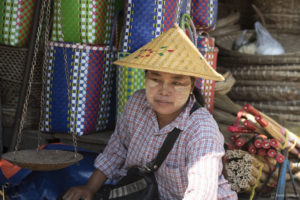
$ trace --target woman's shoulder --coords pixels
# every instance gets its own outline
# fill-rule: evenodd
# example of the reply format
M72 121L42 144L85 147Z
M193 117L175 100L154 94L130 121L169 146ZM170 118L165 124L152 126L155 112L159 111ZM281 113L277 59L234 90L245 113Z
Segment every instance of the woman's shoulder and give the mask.
M211 139L223 142L223 135L221 134L217 123L210 112L204 107L202 107L198 109L190 116L189 120L189 124L188 127L189 131L188 131L191 136L200 139Z
M129 98L127 102L127 103L131 105L135 105L139 103L145 103L147 101L146 96L145 89L142 89L135 91Z
M141 89L134 92L128 99L125 106L124 110L132 111L135 110L139 110L145 107L147 103L146 95L145 93L145 89Z

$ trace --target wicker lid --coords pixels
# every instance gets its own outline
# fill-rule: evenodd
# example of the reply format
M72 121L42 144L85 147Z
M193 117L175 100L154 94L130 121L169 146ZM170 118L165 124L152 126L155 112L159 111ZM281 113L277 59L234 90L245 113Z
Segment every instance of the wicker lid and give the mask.
M223 81L224 77L220 74L215 71L208 63L196 47L176 23L173 27L142 47L128 56L114 62L117 65L135 68L151 70L171 73L192 76L207 79L219 81Z

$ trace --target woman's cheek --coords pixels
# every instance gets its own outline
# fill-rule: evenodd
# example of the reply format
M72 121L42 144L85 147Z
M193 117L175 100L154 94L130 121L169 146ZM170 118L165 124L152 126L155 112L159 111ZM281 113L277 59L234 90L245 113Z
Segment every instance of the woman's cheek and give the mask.
M150 79L147 79L146 82L146 87L153 88L158 86L159 84L159 83Z
M181 106L186 103L187 100L189 96L190 92L190 86L174 86L174 89L176 93L176 99L175 103L176 105L174 106Z

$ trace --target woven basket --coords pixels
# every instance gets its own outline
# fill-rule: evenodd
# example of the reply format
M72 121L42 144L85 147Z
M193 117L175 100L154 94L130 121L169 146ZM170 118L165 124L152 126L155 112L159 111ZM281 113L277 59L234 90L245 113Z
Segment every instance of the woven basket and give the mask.
M286 52L285 54L277 55L253 55L249 54L241 53L237 51L233 51L232 48L234 42L236 38L242 34L242 31L233 32L227 35L216 37L216 45L220 48L219 56L220 64L227 67L231 67L233 63L234 64L252 65L281 64L300 64L300 42L298 34L286 33L281 33L277 31L270 30L271 35L278 41L282 44ZM250 37L253 33L253 29L246 34L246 39Z
M238 70L232 69L231 72L236 79L241 80L257 80L264 81L268 80L275 81L285 81L289 82L292 81L296 81L294 82L300 81L300 72L292 71L278 71L258 70ZM284 85L280 83L279 83L279 85Z
M254 104L260 104L268 106L289 106L293 107L296 106L300 106L300 100L284 100L282 101L266 101L258 102L242 101L236 101L236 103L240 105L251 104L251 105Z
M242 101L238 102L237 103L241 105L249 104L256 108L256 109L260 110L264 112L269 112L283 114L289 114L300 115L300 106L286 105L284 105L285 100L284 102L283 100L281 105L278 105L274 104L271 102L255 102ZM300 121L300 118L297 120Z
M300 82L295 82L277 81L270 81L252 80L236 80L235 86L263 86L272 87L281 86L279 85L290 87L299 89L300 87Z
M24 48L18 48L5 46L1 45L0 48L0 88L2 104L7 105L16 105L20 94L20 90L22 83L25 64L27 54L28 50ZM42 77L41 79L42 69L42 57L41 52L38 56L37 65L36 64L33 80L29 106L33 106L35 107L40 104L40 99L42 83Z
M253 4L254 4L259 11L254 17L254 21L258 19L263 18L265 27L268 28L283 29L287 30L291 32L299 33L300 31L300 6L299 1L295 0L254 0Z
M295 64L293 65L248 65L244 65L241 63L237 64L233 64L231 69L230 67L230 71L260 71L258 70L267 71L300 71L300 65ZM222 68L221 67L218 66L218 69Z
M275 87L269 86L234 86L229 93L228 92L230 98L235 101L237 100L248 101L270 101L277 100L281 101L286 100L300 100L300 89L286 86L273 86Z
M253 0L253 4L257 7L263 12L268 13L275 13L294 14L300 14L300 7L299 0Z
M37 129L39 125L40 115L40 111L39 107L37 108L29 108L25 117L25 119L24 128ZM8 106L4 105L3 107L2 105L2 123L3 127L12 127L15 119L16 107L12 106Z

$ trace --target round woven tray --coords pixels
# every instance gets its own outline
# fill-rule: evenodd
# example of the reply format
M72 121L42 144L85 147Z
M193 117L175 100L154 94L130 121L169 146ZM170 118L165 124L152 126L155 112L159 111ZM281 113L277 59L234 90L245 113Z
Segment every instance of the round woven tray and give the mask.
M260 71L258 70L265 71L300 71L300 66L299 64L285 65L249 65L244 65L240 63L236 64L232 64L232 68L230 68L230 71ZM218 69L222 66L218 65Z
M281 33L277 31L270 31L271 35L280 42L285 49L286 53L281 55L254 55L242 53L232 50L232 46L236 38L242 34L242 31L236 31L238 32L233 32L227 35L216 37L216 45L220 49L218 58L219 58L218 64L223 66L230 67L234 64L252 65L281 64L300 64L300 42L298 34L286 33ZM246 38L248 38L253 34L253 29L246 34Z
M300 72L296 71L278 71L258 70L245 70L233 69L233 67L230 71L237 81L238 80L256 80L267 81L265 80L273 81L277 81L296 82L300 82ZM278 85L284 85L282 84L278 83L280 84Z
M300 89L284 86L274 86L276 87L268 86L234 86L228 94L230 98L234 101L240 100L243 101L275 101L296 100L300 100Z
M270 81L252 80L236 80L235 86L268 86L274 87L279 86L285 86L300 89L300 82L295 82L277 81Z
M32 170L37 171L48 171L61 169L69 166L81 160L83 156L77 152L76 157L74 152L58 150L46 150L42 149L40 150L22 150L13 152L9 152L2 155L3 158L10 162L23 168Z

